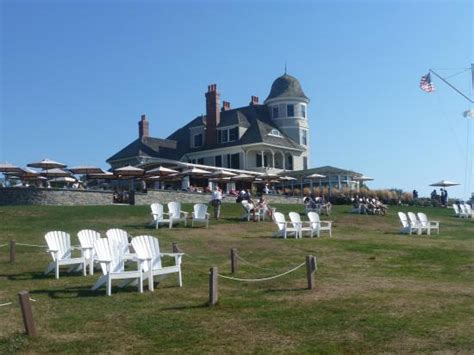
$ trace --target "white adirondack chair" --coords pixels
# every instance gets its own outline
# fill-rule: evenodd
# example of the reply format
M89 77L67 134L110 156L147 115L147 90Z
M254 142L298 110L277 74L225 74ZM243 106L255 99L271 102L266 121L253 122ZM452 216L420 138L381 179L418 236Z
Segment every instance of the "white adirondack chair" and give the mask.
M162 204L158 203L155 203L151 204L151 214L153 219L151 224L155 225L155 228L158 229L160 223L164 223L168 224L170 223L170 219L169 218L165 218L165 215L168 216L168 213L164 212L164 207Z
M460 204L459 206L464 217L469 218L473 218L474 214L470 205L465 203L466 204Z
M412 212L409 212L407 213L410 226L412 230L412 231L416 231L418 235L421 235L425 230L428 234L428 230L427 228L422 226L421 222L417 219L416 215Z
M317 237L321 237L320 236L321 231L328 231L329 233L329 237L332 237L332 225L333 221L321 221L318 213L314 212L308 212L308 219L309 219L312 230L316 232Z
M106 231L106 236L113 244L114 248L118 248L123 261L129 260L133 260L134 254L130 252L129 245L130 247L129 240L131 237L128 232L122 229L117 228L113 228Z
M181 260L184 253L161 253L158 239L154 237L146 235L143 235L132 238L132 245L139 258L146 261L143 265L143 271L148 277L149 290L154 291L154 276L158 276L176 273L178 274L178 282L180 287L182 287L182 283ZM165 256L174 257L175 261L174 265L170 266L162 266L162 257Z
M289 214L290 220L294 228L298 230L299 238L303 238L302 237L305 232L309 234L312 239L313 235L313 230L311 226L310 222L302 222L301 219L300 214L295 212L290 212Z
M44 272L45 275L49 274L51 271L55 270L55 278L59 280L59 267L65 265L75 265L82 268L84 277L86 274L86 261L84 256L72 258L72 250L80 250L80 248L71 246L70 236L68 233L61 231L51 231L45 234L45 238L48 248L47 252L50 253L53 260L48 266ZM73 267L68 270L71 271L77 267Z
M255 207L253 204L246 200L242 200L241 204L244 210L244 214L242 217L243 219L247 219L248 222L249 220L254 218L254 214L252 211ZM258 220L256 221L260 221L260 215L259 213L255 213L255 218Z
M283 213L279 212L275 212L273 216L273 219L278 228L276 232L274 233L274 237L282 237L285 239L290 235L294 235L296 239L297 238L299 233L299 230L294 228L291 222L287 222Z
M425 213L419 212L418 211L417 215L420 222L421 226L427 230L428 235L432 234L431 233L431 230L437 230L437 234L439 235L439 221L434 221L428 220L428 219Z
M112 289L112 280L120 279L121 280L136 280L138 284L139 293L143 293L143 275L142 270L145 264L145 260L136 259L137 263L137 267L136 270L125 270L121 252L116 246L112 240L104 238L99 238L94 244L94 250L97 256L97 260L101 266L103 274L92 288L92 290L96 290L106 282L106 294L111 297ZM128 283L120 285L123 286Z
M86 262L89 266L89 274L93 276L94 270L94 258L95 260L94 244L96 240L100 239L100 233L89 229L85 229L78 232L78 237L80 244L81 250Z
M167 205L168 209L169 217L170 220L169 225L170 230L172 227L173 223L183 221L186 228L187 224L187 220L188 212L182 211L181 208L181 203L179 202L169 202Z
M193 208L194 209L192 213L192 226L194 226L194 222L202 222L206 224L206 228L208 228L209 224L209 220L210 214L206 211L208 210L208 206L209 205L200 203L201 204L195 204Z
M407 215L403 212L400 212L399 210L398 214L400 221L402 225L402 228L400 229L400 233L405 234L412 234L413 232L413 231L408 220L408 219Z
M456 216L462 218L468 217L461 211L461 210L459 205L455 203L452 206L454 210Z

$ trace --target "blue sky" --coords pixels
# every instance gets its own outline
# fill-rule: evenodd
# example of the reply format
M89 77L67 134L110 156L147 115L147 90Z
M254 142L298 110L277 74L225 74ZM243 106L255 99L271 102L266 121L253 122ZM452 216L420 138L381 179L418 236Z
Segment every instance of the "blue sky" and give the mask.
M425 196L432 190L427 184L443 179L461 182L461 186L450 189L450 196L464 196L474 190L474 176L469 190L466 186L466 175L472 176L473 125L461 113L469 107L466 101L438 80L433 79L438 91L432 94L423 93L418 86L420 78L431 67L443 75L455 74L473 62L473 1L127 1L21 1L4 0L0 2L1 18L1 73L0 160L22 165L47 157L70 165L91 164L107 168L106 159L137 137L137 121L144 112L149 117L151 136L165 137L205 110L204 94L208 84L216 83L222 100L231 101L232 108L247 105L252 94L265 100L274 79L283 74L285 60L288 66L288 73L298 78L311 102L308 112L311 134L311 163L312 167L328 165L355 170L376 178L368 185L373 188L401 188L410 192L414 187ZM451 78L465 92L470 92L470 76L467 72ZM466 152L470 153L470 168L466 170ZM467 131L471 133L471 144L467 145Z

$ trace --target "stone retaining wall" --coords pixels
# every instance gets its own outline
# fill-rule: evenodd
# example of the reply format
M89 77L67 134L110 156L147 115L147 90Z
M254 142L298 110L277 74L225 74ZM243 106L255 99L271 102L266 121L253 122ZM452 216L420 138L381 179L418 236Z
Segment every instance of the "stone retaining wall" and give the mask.
M0 188L0 205L109 205L113 203L113 193L109 191L79 190L60 189L24 188Z
M109 205L113 204L113 193L108 191L60 189L24 188L0 188L0 205ZM147 205L154 202L167 203L171 201L179 201L183 203L208 203L211 198L211 194L181 192L165 190L148 190L148 193L136 193L135 198L136 205ZM278 195L266 195L267 203L297 204L301 203L301 197L289 197ZM235 198L231 197L225 197L223 203L235 203Z

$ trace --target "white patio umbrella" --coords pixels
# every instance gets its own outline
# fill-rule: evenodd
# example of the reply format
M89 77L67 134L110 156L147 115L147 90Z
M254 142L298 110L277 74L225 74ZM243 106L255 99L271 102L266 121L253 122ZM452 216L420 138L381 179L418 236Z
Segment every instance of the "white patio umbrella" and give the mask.
M40 176L39 172L29 168L21 168L19 173L11 173L11 175L19 176L20 177L26 179L32 179L36 178Z
M352 179L356 181L358 181L357 188L357 192L361 191L360 190L360 182L368 181L372 181L375 180L371 177L363 175L359 176L354 176Z
M321 179L326 177L327 176L316 173L314 173L305 177L308 179L310 179L311 188L311 192L313 188L313 180L315 179L319 179L319 187L320 193L322 188L321 181Z
M68 170L74 174L85 175L95 174L99 174L103 173L103 170L100 168L92 166L76 166L78 167L69 168Z
M42 176L51 177L70 177L71 175L71 173L62 169L58 168L51 168L53 169L48 169L44 170L40 173Z
M367 176L363 175L361 176L357 176L353 177L353 180L360 181L373 181L374 179L374 178Z
M251 175L245 174L239 174L232 177L231 176L231 180L238 181L253 181L255 178L256 177Z
M214 178L228 178L236 176L238 174L232 173L232 172L221 169L220 169L211 173L211 176Z
M92 179L117 179L118 177L112 173L110 172L106 172L102 171L102 173L96 174L90 174L88 177Z
M458 183L446 180L442 180L436 183L431 184L428 186L441 187L447 187L461 185Z
M145 170L140 168L134 167L129 165L127 166L115 169L113 172L116 176L125 177L139 177L143 175L144 175Z
M179 174L184 175L192 175L196 176L203 175L210 175L211 173L209 171L194 167L192 167L192 168L184 170Z
M62 168L66 167L66 165L49 159L44 159L38 162L35 162L27 164L28 168L29 167L44 169Z
M77 181L78 180L72 177L66 176L68 177L59 177L51 179L50 182L68 183L73 183Z
M281 176L279 177L280 181L291 181L292 194L294 194L294 181L298 180L297 179L293 177L289 176Z
M175 170L161 166L158 167L147 171L146 170L146 174L153 175L157 175L161 176L177 173L179 172Z
M0 172L7 173L18 173L22 171L23 170L19 167L8 163L0 163Z

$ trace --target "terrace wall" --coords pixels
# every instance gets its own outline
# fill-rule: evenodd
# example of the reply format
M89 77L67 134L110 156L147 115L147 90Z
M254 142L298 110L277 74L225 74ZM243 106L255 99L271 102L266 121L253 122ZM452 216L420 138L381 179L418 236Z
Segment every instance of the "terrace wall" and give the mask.
M113 205L113 191L84 190L28 188L0 188L0 205L103 205ZM164 190L150 190L146 193L137 192L135 198L136 205L146 205L155 202L166 203L172 201L179 201L183 203L208 203L211 198L211 194L192 193ZM266 195L267 203L301 204L301 197L288 197L280 195ZM235 203L235 198L228 197L223 200L224 203Z

